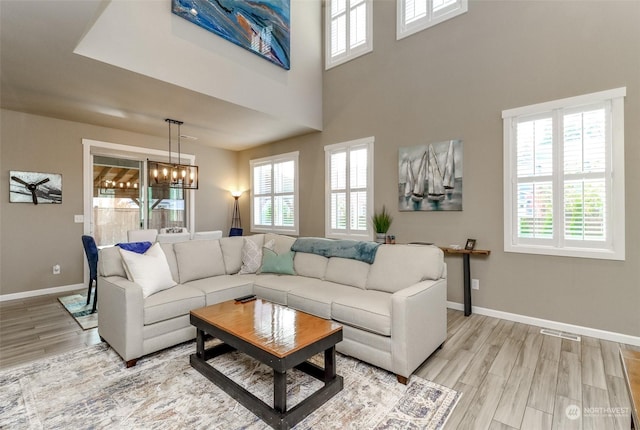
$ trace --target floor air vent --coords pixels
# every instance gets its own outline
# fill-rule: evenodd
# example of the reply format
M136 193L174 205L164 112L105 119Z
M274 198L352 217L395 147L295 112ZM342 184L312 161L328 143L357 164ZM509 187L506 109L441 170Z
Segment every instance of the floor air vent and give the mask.
M580 336L579 336L569 333L548 329L541 329L540 332L542 334L557 337L574 341L578 342L582 341L581 340Z

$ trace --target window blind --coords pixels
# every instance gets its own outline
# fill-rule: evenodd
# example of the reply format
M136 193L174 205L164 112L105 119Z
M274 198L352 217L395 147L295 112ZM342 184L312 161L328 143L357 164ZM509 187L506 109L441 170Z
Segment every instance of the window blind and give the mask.
M505 138L505 251L623 260L625 253L624 216L624 102L625 88L610 90L503 111Z
M325 29L326 57L326 69L372 51L372 21L371 16L372 6L372 0L328 0Z
M297 152L293 155L281 156L274 158L269 158L251 162L253 190L252 209L252 229L263 230L285 230L290 232L297 231Z
M397 38L398 40L452 18L464 13L468 10L468 0L397 0Z
M325 147L326 156L327 188L327 224L326 233L328 237L355 236L370 236L370 225L369 220L371 208L372 192L372 150L373 138L368 138Z

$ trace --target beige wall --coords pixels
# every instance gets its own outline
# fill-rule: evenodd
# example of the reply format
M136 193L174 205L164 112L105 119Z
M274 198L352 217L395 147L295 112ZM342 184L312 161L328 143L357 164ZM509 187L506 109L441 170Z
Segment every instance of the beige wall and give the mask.
M80 238L83 233L83 224L74 224L73 215L83 213L82 168L83 138L114 143L166 150L168 146L167 139L85 124L1 110L0 152L0 294L3 295L83 283L83 271L85 260ZM182 152L196 155L196 161L200 168L200 188L196 193L196 231L220 229L227 233L230 225L233 200L228 191L236 187L236 174L237 153L188 143L182 144ZM9 204L9 170L17 170L61 173L63 177L63 204L57 205ZM53 264L61 264L61 275L52 275Z
M322 129L322 100L321 1L293 0L290 5L290 18L293 31L290 46L291 70L286 70L276 66L251 52L240 48L221 37L213 37L211 33L173 14L165 1L145 2L135 1L109 2L73 52L101 61L266 114L287 122L314 129ZM172 61L166 61L169 52Z
M462 244L470 237L478 239L478 247L493 250L490 257L472 259L472 277L480 279L480 290L472 292L475 306L631 335L640 337L640 226L637 215L640 211L640 120L640 1L553 2L525 1L470 1L469 13L397 42L395 38L395 1L374 1L374 52L324 73L324 131L244 152L239 157L240 180L248 183L248 159L295 150L300 150L300 235L324 235L324 145L375 135L375 207L386 206L393 209L394 220L391 230L399 242L428 241L443 245ZM503 253L502 110L626 85L628 91L625 102L626 212L626 258L624 262ZM417 213L396 212L398 147L455 139L464 140L464 208L463 212ZM462 302L462 259L448 256L449 272L448 300ZM243 219L248 219L248 197L243 200Z

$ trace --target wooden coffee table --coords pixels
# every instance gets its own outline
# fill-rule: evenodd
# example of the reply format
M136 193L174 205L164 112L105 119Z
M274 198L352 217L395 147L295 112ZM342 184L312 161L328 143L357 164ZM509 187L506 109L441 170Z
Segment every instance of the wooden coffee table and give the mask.
M230 301L190 311L190 323L197 328L196 353L190 356L190 363L197 370L237 400L257 416L276 429L289 429L324 403L343 388L343 378L336 374L335 345L343 339L342 328L339 324L260 299L243 304ZM273 408L211 366L207 361L222 354L238 349L274 369L274 387ZM294 367L324 382L321 388L289 410L286 405L286 372ZM324 352L324 369L306 360L319 352ZM224 342L205 350L205 338L207 334Z

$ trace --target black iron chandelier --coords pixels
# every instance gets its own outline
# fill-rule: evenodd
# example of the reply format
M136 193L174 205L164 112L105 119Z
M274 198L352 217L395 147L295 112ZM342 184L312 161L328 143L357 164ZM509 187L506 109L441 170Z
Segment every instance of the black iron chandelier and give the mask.
M147 162L149 181L149 186L154 187L164 187L188 189L198 189L198 166L194 165L182 164L181 162L180 127L184 122L168 118L164 120L168 123L169 129L169 163L149 160ZM177 157L177 163L172 162L172 124L177 126L177 144L178 148Z

